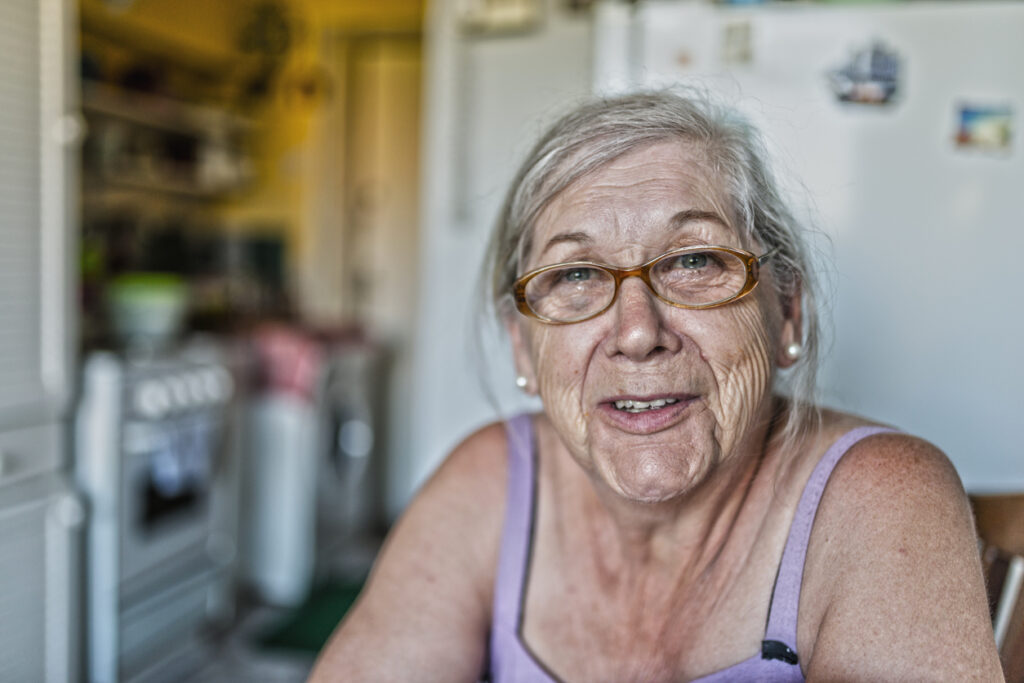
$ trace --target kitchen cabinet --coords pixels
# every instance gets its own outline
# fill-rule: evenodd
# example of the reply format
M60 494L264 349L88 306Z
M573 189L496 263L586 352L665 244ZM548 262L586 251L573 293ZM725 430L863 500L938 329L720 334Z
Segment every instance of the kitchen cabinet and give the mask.
M106 308L110 284L126 273L157 272L174 274L191 284L190 317L222 304L228 259L224 227L226 210L249 198L256 176L252 150L257 127L231 88L239 85L228 76L236 71L226 68L223 74L196 73L178 54L158 59L140 46L146 34L124 44L83 19L81 109L87 129L81 156L82 206L81 340L83 349L117 346Z
M247 136L253 125L248 119L225 109L155 94L135 92L105 83L87 80L82 85L82 108L90 129L82 177L91 196L134 190L141 195L168 195L172 197L202 200L219 200L228 198L244 189L252 178L253 166L247 155Z

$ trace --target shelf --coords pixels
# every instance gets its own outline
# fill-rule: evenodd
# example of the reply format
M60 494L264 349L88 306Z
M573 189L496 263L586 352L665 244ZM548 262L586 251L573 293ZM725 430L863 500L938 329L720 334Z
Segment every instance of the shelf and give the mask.
M228 200L236 197L244 191L244 186L225 188L206 188L189 181L165 179L151 179L143 177L124 175L104 174L88 181L84 189L90 194L95 196L106 194L108 190L123 190L129 195L161 194L171 197L201 201L213 201Z
M233 112L206 105L201 105L152 94L130 92L110 85L94 81L84 81L82 85L82 107L84 112L116 118L138 125L180 134L204 136L216 131L247 131L256 126L253 120Z
M252 178L252 163L244 150L255 125L251 119L221 108L148 93L138 93L95 81L84 81L82 89L82 108L89 124L84 167L85 192L102 196L113 190L201 201L231 200L247 188Z

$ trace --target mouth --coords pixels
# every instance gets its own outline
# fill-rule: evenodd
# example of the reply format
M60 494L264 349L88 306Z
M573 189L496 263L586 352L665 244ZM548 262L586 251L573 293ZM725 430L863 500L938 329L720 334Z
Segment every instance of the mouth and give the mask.
M622 399L610 402L616 410L635 414L655 410L661 409L679 402L679 398L659 398L648 401L635 399Z
M633 434L651 434L668 428L684 420L691 411L691 406L699 400L699 396L688 394L663 395L627 396L614 396L600 402L598 414L603 415L606 421L617 428Z

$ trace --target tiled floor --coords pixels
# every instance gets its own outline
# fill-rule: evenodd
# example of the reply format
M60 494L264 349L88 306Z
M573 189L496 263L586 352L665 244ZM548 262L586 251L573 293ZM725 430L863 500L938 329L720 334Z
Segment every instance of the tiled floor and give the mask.
M253 634L260 632L269 624L281 618L282 612L273 608L261 607L246 614L232 633L211 647L214 653L212 662L199 673L187 679L186 683L303 683L308 676L315 658L312 654L305 656L300 654L256 649L252 644L255 640Z
M258 639L256 634L265 633L269 626L281 622L289 610L264 606L239 607L239 620L228 635L208 644L212 653L211 664L182 683L304 683L315 661L315 655L258 649L253 645ZM336 554L333 562L322 568L329 575L343 580L366 576L382 542L382 537L372 536L351 541L344 551Z
M283 660L273 661L265 659L255 660L245 656L238 658L231 656L219 660L196 676L188 679L187 683L303 683L309 674L313 660Z

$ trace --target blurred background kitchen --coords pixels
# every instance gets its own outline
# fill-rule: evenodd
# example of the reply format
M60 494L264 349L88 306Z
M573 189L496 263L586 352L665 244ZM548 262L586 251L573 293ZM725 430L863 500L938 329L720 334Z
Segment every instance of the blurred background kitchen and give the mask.
M1019 113L1024 103L1024 5L1007 2L705 2L686 0L0 0L0 681L302 681L319 647L357 594L388 527L447 451L475 426L532 405L517 394L501 334L475 316L480 256L514 166L545 122L586 94L694 80L730 97L764 127L795 183L836 262L828 290L836 336L821 384L827 402L899 424L947 450L975 501L996 629L1009 680L1024 680L1024 503L1024 464L1017 432L1024 311L1016 292L1024 234L1017 197L1024 182Z

